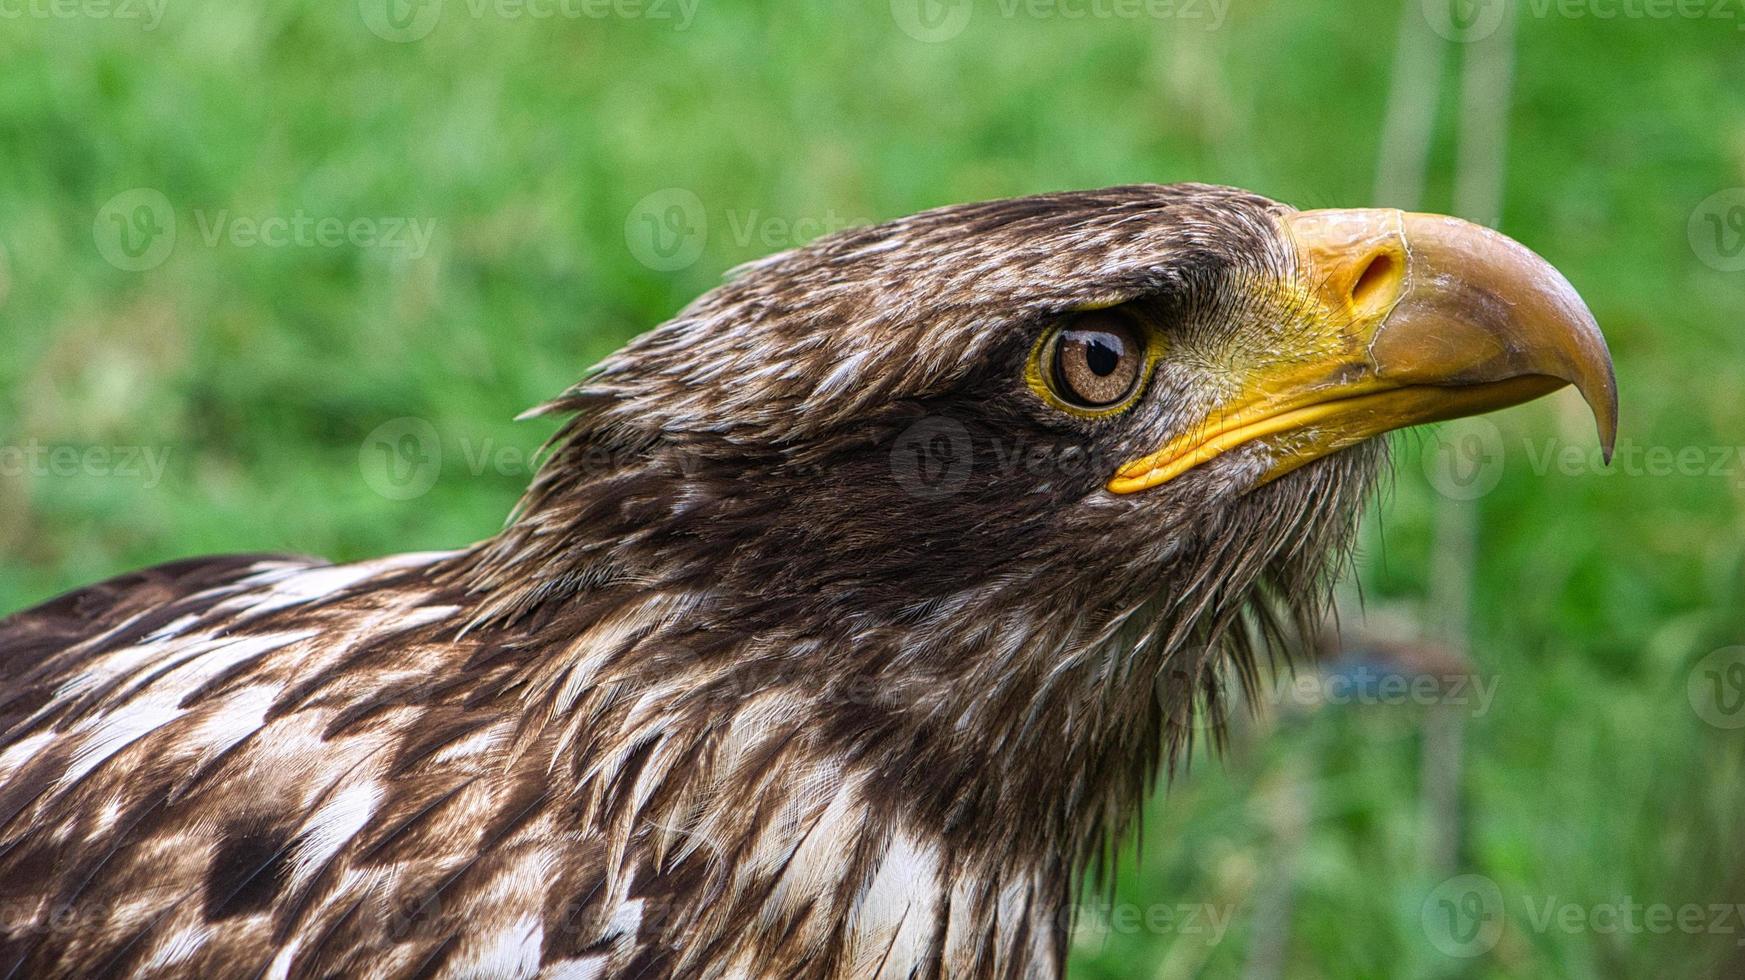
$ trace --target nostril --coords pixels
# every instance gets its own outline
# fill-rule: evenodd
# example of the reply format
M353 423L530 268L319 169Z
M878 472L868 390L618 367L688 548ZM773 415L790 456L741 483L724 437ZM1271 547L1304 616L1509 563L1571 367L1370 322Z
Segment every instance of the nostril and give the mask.
M1354 311L1363 314L1383 313L1398 297L1401 277L1402 265L1392 252L1382 251L1373 256L1354 282L1351 291L1351 303Z

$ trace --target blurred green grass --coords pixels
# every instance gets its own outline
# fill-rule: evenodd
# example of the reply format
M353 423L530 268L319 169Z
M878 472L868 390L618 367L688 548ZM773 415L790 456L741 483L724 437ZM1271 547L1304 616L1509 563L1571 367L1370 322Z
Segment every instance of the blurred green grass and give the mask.
M1399 17L1419 4L1234 2L1214 31L1208 18L1041 17L983 0L961 33L934 44L906 35L883 0L856 7L701 0L693 19L478 16L451 0L427 37L395 44L366 28L369 4L167 2L160 23L75 15L0 18L0 447L146 447L169 456L162 477L0 471L0 611L136 566L196 553L276 549L342 558L461 545L492 533L515 500L549 424L509 421L747 260L798 243L821 226L973 199L1136 181L1202 180L1242 185L1305 207L1369 203ZM1686 229L1704 199L1745 180L1745 8L1734 18L1573 17L1521 5L1502 226L1562 267L1595 309L1617 355L1626 442L1734 454L1720 475L1539 471L1532 446L1592 444L1581 404L1564 395L1494 417L1505 455L1497 489L1478 499L1471 654L1498 697L1467 720L1457 869L1436 869L1422 858L1422 706L1349 707L1291 715L1243 737L1225 759L1202 758L1151 809L1139 858L1126 850L1114 899L1137 910L1210 907L1229 927L1216 937L1181 922L1082 932L1073 968L1082 977L1260 976L1272 961L1289 977L1723 975L1740 967L1745 914L1691 933L1540 925L1539 905L1716 904L1745 898L1743 739L1694 711L1687 683L1708 652L1745 639L1745 388L1745 276L1703 262ZM1438 496L1422 436L1399 438L1400 474L1373 514L1360 569L1368 601L1426 617ZM230 216L434 221L431 249L239 245L202 234L221 211ZM358 456L369 432L402 416L430 420L440 435L445 466L428 495L397 502L372 490ZM95 247L94 224L117 193L144 186L165 195L178 223L174 250L152 270L117 269ZM1455 871L1482 875L1501 889L1506 928L1493 949L1452 957L1429 936L1438 883ZM672 187L695 193L708 229L695 263L660 272L639 261L625 227L647 196ZM1460 45L1450 46L1424 207L1450 209ZM481 447L512 450L506 465L469 466Z

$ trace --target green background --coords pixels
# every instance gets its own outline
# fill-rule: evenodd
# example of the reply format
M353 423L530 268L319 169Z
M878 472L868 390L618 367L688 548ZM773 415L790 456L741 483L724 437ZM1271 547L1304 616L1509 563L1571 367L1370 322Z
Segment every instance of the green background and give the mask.
M1177 5L1167 15L1114 1L792 4L716 0L537 17L518 5L451 0L397 40L378 3L62 2L0 3L0 612L135 566L207 552L281 550L342 558L461 545L492 533L517 496L550 423L511 420L744 262L838 226L963 200L1138 181L1200 180L1242 185L1304 207L1373 204L1398 38L1435 20L1435 3ZM1495 699L1266 710L1221 757L1202 755L1151 807L1139 851L1124 846L1111 914L1089 913L1072 961L1076 977L1740 976L1745 912L1709 906L1745 899L1745 733L1730 645L1745 642L1745 322L1743 190L1745 183L1745 4L1681 4L1662 17L1621 0L1555 5L1524 1L1514 16L1513 88L1489 108L1507 129L1500 226L1560 266L1591 303L1616 353L1628 467L1595 468L1591 421L1570 392L1440 433L1397 436L1399 474L1372 510L1359 569L1372 620L1446 621L1439 560L1472 586L1470 619L1455 635ZM1435 86L1423 207L1455 210L1464 65L1508 30L1472 45L1421 34L1442 63L1405 59ZM429 248L249 242L249 220L433 221ZM365 445L380 425L408 417L431 423L442 464L426 494L395 500ZM136 187L167 200L177 238L149 270L106 261L103 236L133 217ZM1475 895L1496 934L1464 942L1437 918ZM667 269L646 221L685 232L695 261ZM1447 476L1467 437L1483 447L1476 500ZM159 479L113 455L54 459L139 446L167 462ZM1426 725L1457 731L1461 763L1425 737ZM1704 464L1655 468L1654 451L1694 451ZM1471 536L1437 534L1450 519L1471 518ZM1579 458L1546 466L1547 447Z

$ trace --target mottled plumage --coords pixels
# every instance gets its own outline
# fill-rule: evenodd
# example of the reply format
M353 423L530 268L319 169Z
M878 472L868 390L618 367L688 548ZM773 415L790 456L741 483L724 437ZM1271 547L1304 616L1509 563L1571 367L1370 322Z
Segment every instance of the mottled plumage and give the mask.
M1199 710L1219 718L1226 690L1312 622L1383 454L1369 440L1265 482L1279 444L1254 440L1141 494L1106 490L1115 469L1217 415L1253 363L1320 356L1303 291L1275 288L1300 272L1276 202L1227 188L1137 186L955 207L842 233L755 264L607 361L544 410L569 416L529 493L501 533L465 550L335 566L299 558L249 557L185 561L109 581L0 622L0 976L1049 977L1062 970L1073 890L1192 736ZM1096 418L1059 410L1024 380L1040 336L1074 311L1119 304L1160 331L1168 347L1132 409Z

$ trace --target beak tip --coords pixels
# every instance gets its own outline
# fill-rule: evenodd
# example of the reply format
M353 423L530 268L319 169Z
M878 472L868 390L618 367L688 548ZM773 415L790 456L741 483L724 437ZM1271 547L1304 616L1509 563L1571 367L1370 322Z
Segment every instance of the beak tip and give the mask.
M1594 415L1604 463L1609 466L1614 454L1618 425L1618 396L1615 375L1611 367L1609 351L1604 356L1605 369L1603 386L1600 391L1590 394L1587 390L1582 392Z
M1608 370L1605 384L1600 391L1591 391L1587 385L1576 385L1593 416L1604 464L1610 465L1614 454L1618 424L1618 401L1615 383Z

